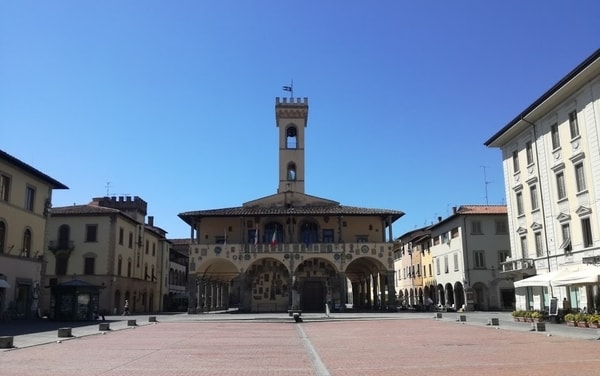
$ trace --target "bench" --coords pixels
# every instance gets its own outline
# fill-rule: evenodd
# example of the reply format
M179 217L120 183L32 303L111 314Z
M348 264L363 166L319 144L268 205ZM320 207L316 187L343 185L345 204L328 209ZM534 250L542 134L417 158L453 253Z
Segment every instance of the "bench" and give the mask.
M300 310L295 310L291 309L293 310L288 310L288 314L289 316L294 318L295 322L302 322L302 318L300 316L302 315L302 311Z

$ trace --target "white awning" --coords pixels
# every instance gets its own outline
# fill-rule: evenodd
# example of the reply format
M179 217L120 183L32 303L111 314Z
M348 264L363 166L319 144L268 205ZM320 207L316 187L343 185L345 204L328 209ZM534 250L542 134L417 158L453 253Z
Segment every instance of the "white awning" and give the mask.
M550 287L550 282L569 272L562 270L558 270L560 271L555 271L537 275L524 279L514 282L514 288L523 287L531 287L535 286L540 287Z
M4 279L0 279L0 288L9 288L10 286L10 284L5 280Z
M555 286L580 285L597 284L600 282L600 267L591 266L582 270L565 274L557 278L552 280L552 285Z

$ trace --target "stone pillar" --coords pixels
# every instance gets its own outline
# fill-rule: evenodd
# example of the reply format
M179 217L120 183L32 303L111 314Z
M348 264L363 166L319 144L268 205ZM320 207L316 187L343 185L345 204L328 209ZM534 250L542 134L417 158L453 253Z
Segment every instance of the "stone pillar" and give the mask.
M347 298L348 292L347 281L346 276L344 272L339 272L338 274L340 290L340 311L344 311L346 309L346 305L348 300L348 296Z
M386 272L386 280L388 295L388 303L387 303L389 307L395 310L397 306L396 294L395 285L395 271L391 270Z

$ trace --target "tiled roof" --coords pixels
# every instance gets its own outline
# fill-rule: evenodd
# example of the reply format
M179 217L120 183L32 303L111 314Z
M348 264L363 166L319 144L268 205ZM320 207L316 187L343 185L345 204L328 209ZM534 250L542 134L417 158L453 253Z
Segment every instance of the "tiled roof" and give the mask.
M457 209L456 214L468 215L475 214L479 215L486 214L507 214L507 205L462 205Z
M341 215L364 216L392 216L393 221L399 218L405 214L400 211L384 209L376 209L346 206L337 205L325 206L314 206L309 205L290 208L280 206L272 207L236 207L185 212L178 215L185 221L193 217L218 217L241 216L264 216L269 215L273 216L292 215Z
M51 211L52 215L81 215L104 214L102 215L120 213L120 210L116 209L103 207L92 205L72 205L74 206L57 207L53 207Z

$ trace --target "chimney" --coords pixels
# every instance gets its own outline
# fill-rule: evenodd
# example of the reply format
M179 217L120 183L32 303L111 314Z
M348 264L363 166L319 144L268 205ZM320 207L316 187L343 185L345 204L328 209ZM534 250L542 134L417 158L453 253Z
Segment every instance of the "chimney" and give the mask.
M452 207L453 213L454 214L456 214L457 210L457 207L455 206Z
M442 221L442 217L440 216L438 216L438 222L441 222Z
M148 216L148 225L154 227L154 217L152 216Z

